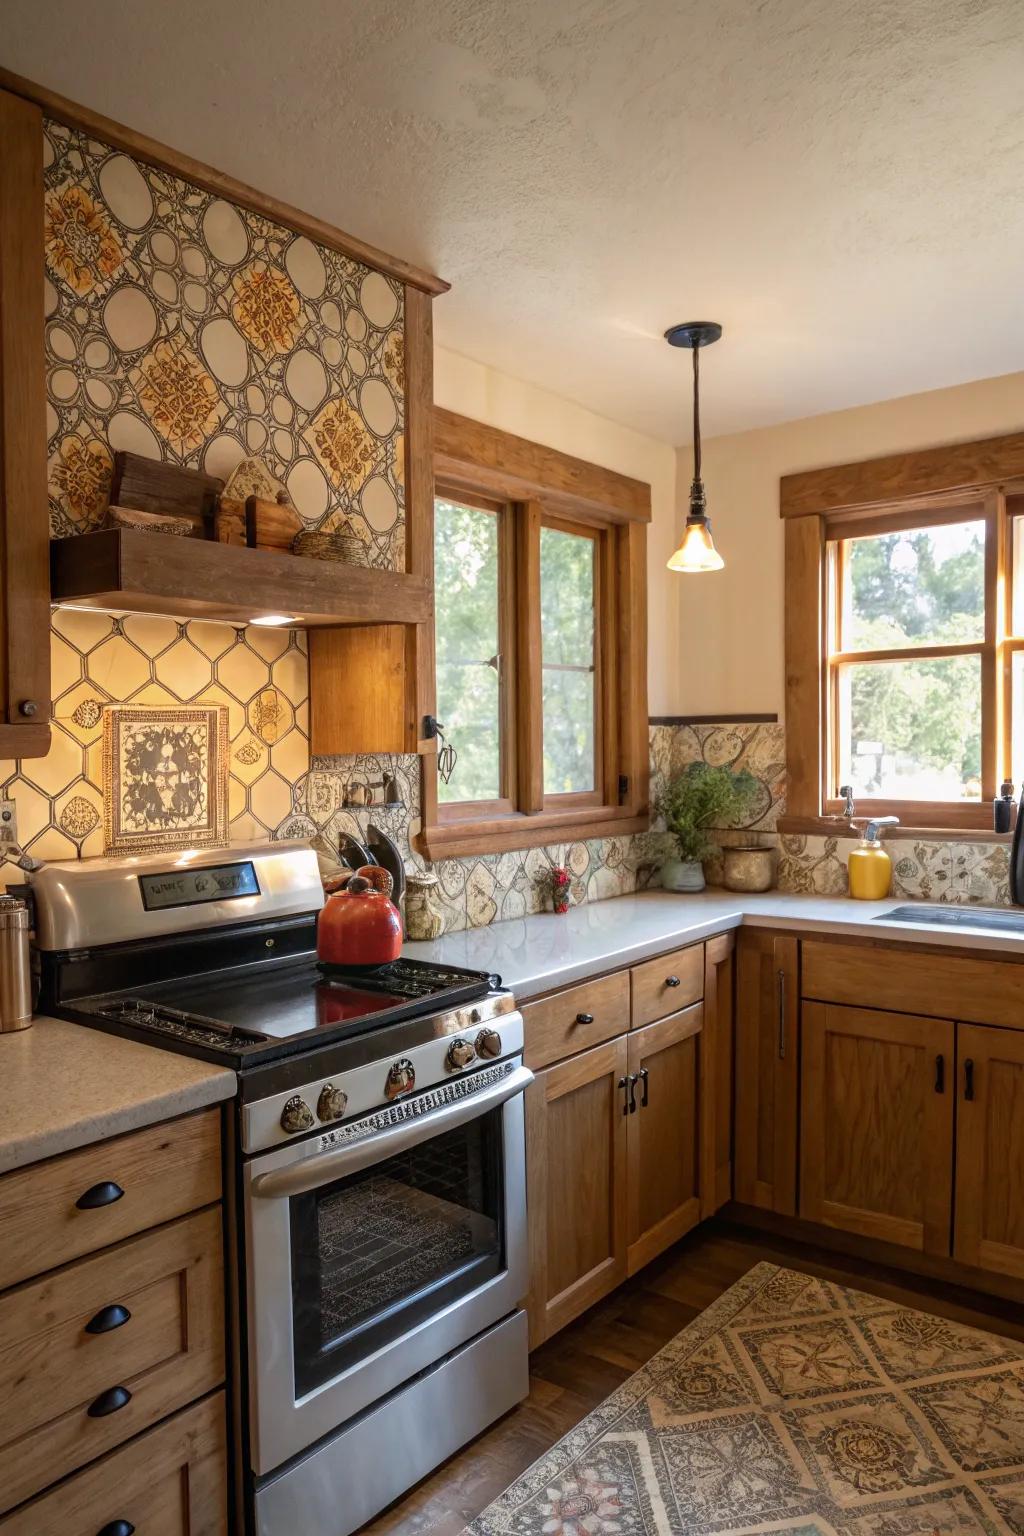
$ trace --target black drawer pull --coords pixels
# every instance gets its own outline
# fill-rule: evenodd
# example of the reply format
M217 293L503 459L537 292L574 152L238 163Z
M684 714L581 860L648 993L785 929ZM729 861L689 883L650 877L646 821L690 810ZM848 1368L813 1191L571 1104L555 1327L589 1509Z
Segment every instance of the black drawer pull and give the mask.
M945 1064L943 1054L938 1054L935 1059L935 1077L934 1088L936 1093L941 1094L945 1092Z
M98 1532L96 1536L133 1536L136 1528L130 1521L117 1519L108 1523Z
M575 1023L582 1025L591 1025L594 1021L594 1015L586 1012L581 1012L576 1015Z
M964 1061L964 1098L968 1101L973 1101L975 1097L974 1060L969 1058Z
M679 977L675 975L670 975L665 980L665 986L672 988L675 988L681 985L681 981Z
M125 1192L121 1186L115 1182L107 1180L93 1185L82 1194L75 1203L77 1208L83 1210L99 1208L110 1205L121 1199Z
M123 1408L131 1401L132 1393L122 1384L109 1389L96 1398L87 1409L88 1416L96 1418L104 1417Z
M100 1310L85 1326L85 1331L93 1335L102 1334L112 1331L122 1326L130 1320L131 1312L121 1304L111 1304Z

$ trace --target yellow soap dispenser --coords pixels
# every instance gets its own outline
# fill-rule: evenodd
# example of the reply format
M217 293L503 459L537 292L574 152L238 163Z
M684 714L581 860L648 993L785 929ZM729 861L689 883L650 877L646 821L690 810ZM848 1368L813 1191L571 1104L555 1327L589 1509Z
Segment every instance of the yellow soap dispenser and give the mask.
M870 900L880 900L889 896L892 871L892 861L886 850L880 845L879 830L883 826L900 824L896 816L887 816L869 820L859 846L850 852L848 863L850 896L857 899Z

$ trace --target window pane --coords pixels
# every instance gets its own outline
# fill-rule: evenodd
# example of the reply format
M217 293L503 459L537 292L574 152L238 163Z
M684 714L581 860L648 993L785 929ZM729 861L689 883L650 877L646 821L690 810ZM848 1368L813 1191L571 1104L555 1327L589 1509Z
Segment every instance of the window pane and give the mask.
M1010 775L1017 784L1024 779L1024 652L1014 651L1011 658L1012 695L1011 702L1011 717L1012 723Z
M500 690L498 623L498 514L437 497L435 501L436 641L437 713L446 737L458 756L449 784L439 777L438 794L441 803L496 799L501 795Z
M852 664L839 669L839 743L840 783L852 783L856 795L892 799L948 801L980 798L980 748L981 742L980 659L975 655L926 660Z
M544 772L544 791L546 795L594 790L596 781L595 636L594 620L596 540L543 526L540 535Z
M847 578L844 584L841 648L845 650L891 649L909 645L933 645L982 640L984 633L984 521L976 520L846 541L848 548Z
M1016 636L1024 635L1024 516L1016 515L1011 519L1012 537L1012 611L1010 629L1012 634Z

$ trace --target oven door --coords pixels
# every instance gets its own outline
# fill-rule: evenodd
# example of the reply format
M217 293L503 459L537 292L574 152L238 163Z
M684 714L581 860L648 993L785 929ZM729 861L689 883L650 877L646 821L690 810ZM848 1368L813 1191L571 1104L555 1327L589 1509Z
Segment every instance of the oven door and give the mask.
M523 1091L533 1076L517 1059L480 1072L478 1089L469 1075L329 1133L255 1157L244 1169L252 1464L257 1476L269 1472L513 1311L528 1288Z

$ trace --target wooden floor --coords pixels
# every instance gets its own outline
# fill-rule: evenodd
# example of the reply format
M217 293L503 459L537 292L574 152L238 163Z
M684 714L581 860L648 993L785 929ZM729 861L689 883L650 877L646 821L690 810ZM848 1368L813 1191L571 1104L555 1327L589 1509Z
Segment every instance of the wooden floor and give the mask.
M715 1222L707 1223L532 1355L530 1397L363 1530L366 1536L454 1536L531 1464L756 1262L767 1260L815 1274L998 1333L1024 1338L1024 1320L1018 1306L803 1245Z

